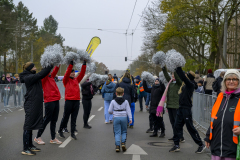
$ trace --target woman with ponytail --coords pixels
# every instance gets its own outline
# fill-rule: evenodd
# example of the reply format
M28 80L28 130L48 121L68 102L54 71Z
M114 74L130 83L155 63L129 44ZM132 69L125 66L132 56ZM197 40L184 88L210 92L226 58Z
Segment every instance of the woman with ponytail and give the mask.
M27 91L26 90L24 106L25 114L25 118L23 138L24 147L22 152L20 152L24 155L36 155L35 151L36 152L42 151L41 150L35 147L32 143L32 130L37 130L42 128L43 122L43 95L42 84L41 79L42 79L47 76L53 67L54 66L50 66L46 68L45 68L38 73L36 73L36 68L32 62L27 62L27 63L23 65L23 71L24 72L20 73L20 77L21 83L25 83Z
M104 106L105 122L107 125L110 121L111 123L113 119L113 117L111 114L110 115L108 111L111 101L113 100L114 92L114 91L116 84L112 82L112 78L110 76L107 81L103 86L102 90L101 91L103 95L104 93Z

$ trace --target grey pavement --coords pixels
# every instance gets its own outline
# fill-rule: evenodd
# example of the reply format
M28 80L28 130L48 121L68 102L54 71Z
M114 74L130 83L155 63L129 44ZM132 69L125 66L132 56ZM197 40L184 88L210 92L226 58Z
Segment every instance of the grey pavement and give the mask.
M115 152L115 147L113 129L112 124L104 124L104 109L98 111L99 108L104 106L104 103L102 97L98 95L93 98L93 105L91 114L96 116L88 123L94 128L90 129L83 129L83 114L82 103L81 105L77 121L77 126L78 134L77 136L78 140L72 140L63 148L59 148L59 145L49 143L50 139L50 125L48 125L42 137L46 144L44 145L37 145L34 141L34 145L41 148L42 152L37 152L37 156L31 156L21 155L21 151L23 147L23 134L24 112L23 110L19 111L15 109L13 113L6 114L6 113L0 114L0 160L26 160L30 159L39 160L91 160L132 160L132 155ZM134 144L139 146L149 155L140 155L141 160L154 160L158 159L165 160L210 160L209 151L206 150L203 154L196 154L195 152L198 146L194 143L189 134L184 131L185 143L181 143L181 151L176 153L169 153L169 149L173 146L173 142L168 142L167 139L173 137L171 127L167 113L164 115L164 119L166 128L166 134L165 138L154 137L154 138L149 137L150 133L146 133L149 124L148 119L149 114L145 111L143 112L139 112L139 104L137 101L136 105L135 120L135 124L133 129L128 129L127 140L127 148ZM64 99L59 102L61 107L57 126L58 130L63 113ZM32 132L34 138L36 135L37 131ZM66 138L71 135L69 133L65 133ZM68 124L68 128L70 131L70 124ZM64 141L65 139L60 139L58 140ZM148 143L154 144L152 146Z

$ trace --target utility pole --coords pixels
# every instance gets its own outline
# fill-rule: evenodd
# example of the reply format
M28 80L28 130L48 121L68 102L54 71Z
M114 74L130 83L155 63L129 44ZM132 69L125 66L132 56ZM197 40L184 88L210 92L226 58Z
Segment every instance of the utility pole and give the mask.
M228 17L227 19L228 16L226 12L224 15L224 30L223 45L223 59L227 60L227 52L226 54L227 50L227 31L228 27L227 29L228 21ZM226 67L224 63L223 64L223 68L226 69ZM223 63L223 60L222 61Z
M15 36L16 44L16 48L15 52L16 56L15 54L16 62L16 75L18 72L18 65L17 52L17 36Z
M31 62L33 62L33 41L31 41Z

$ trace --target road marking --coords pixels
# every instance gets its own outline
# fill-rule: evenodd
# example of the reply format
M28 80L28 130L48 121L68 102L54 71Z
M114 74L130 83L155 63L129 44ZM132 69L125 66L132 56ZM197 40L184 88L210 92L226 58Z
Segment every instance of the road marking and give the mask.
M69 136L59 147L59 148L63 148L72 140L71 136ZM76 136L78 133L75 133Z
M89 119L88 122L90 122L95 116L96 115L92 115Z
M129 154L133 155L132 158L132 160L140 160L140 158L141 160L140 155L148 155L140 146L133 144L127 149L127 151L122 154Z
M102 107L101 107L97 110L100 111L104 108Z
M133 155L132 160L141 160L140 155Z
M24 108L23 108L21 109L17 110L20 111L24 110Z
M1 136L0 139L2 138Z

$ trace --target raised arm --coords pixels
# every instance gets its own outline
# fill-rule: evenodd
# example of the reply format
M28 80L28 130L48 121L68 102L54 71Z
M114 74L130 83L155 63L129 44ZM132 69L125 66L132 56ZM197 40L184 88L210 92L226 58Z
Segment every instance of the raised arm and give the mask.
M51 77L54 78L55 78L55 77L57 74L59 70L60 66L55 66L51 74Z
M163 67L162 70L167 81L169 82L171 79L171 78L168 73L166 67Z
M73 65L73 60L69 65L65 74L63 78L63 84L66 85L70 77L71 71L72 73Z
M81 71L77 78L78 83L80 83L84 76L86 71L86 62L85 60L82 66Z
M151 93L151 90L153 89L149 88L148 87L145 80L143 80L143 85L144 91L149 92L147 93Z
M174 72L174 76L176 81L176 84L180 85L178 86L182 85L182 80L181 80L176 72Z
M180 67L179 66L176 70L176 72L181 80L185 83L186 86L190 86L193 87L194 85L185 75L183 72L182 68Z

